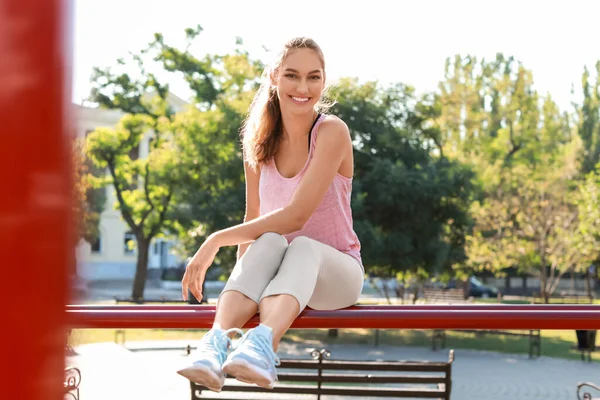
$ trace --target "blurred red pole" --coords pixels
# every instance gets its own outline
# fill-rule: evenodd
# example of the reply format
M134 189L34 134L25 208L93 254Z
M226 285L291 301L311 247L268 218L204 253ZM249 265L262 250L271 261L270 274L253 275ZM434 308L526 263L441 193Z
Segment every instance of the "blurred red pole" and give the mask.
M3 302L0 357L4 366L0 375L0 397L4 399L62 399L62 384L64 372L65 316L64 308L68 298L67 269L73 268L70 221L71 198L69 144L65 115L70 99L66 78L66 28L65 0L0 0L0 180L2 187L0 198L0 239L2 298Z

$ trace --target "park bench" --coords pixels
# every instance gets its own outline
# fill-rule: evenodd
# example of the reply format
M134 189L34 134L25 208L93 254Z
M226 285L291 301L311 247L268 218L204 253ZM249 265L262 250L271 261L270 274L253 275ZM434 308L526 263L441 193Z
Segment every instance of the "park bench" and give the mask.
M593 304L594 297L587 294L577 293L562 292L562 293L555 295L550 296L549 300L550 304ZM534 293L534 304L544 304L544 300L539 293Z
M529 358L539 357L541 354L541 335L539 330L461 330L461 332L475 333L479 335L499 335L523 337L529 337ZM462 289L440 289L424 288L424 297L427 303L459 304L471 302L471 299L465 299L464 292ZM432 330L432 350L437 351L439 342L439 348L444 349L446 345L446 330Z
M541 335L540 330L458 330L461 332L474 333L477 335L499 335L523 337L529 337L529 358L536 358L541 356ZM432 335L432 350L435 351L438 349L438 342L439 344L439 348L444 349L446 345L446 330L433 330Z
M411 398L450 399L452 384L451 374L454 352L450 349L448 362L416 361L368 361L346 360L327 360L331 355L329 351L311 349L311 359L283 359L278 369L278 381L273 389L264 389L255 385L250 385L234 380L231 384L227 380L220 395L194 383L190 383L192 400L211 399L243 399L244 393L270 393L276 396L267 398L285 399L280 395L313 395L318 400L324 395L402 398ZM231 393L242 393L235 397L231 397ZM188 354L192 348L188 347Z
M435 304L457 304L468 303L472 302L472 299L466 299L463 289L449 288L451 289L429 288L424 288L422 298L426 303Z

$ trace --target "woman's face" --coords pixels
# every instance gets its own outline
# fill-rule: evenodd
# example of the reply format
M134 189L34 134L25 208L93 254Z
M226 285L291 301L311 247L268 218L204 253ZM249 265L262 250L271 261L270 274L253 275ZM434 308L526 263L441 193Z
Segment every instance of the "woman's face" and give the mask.
M311 112L321 97L325 84L325 76L320 58L314 50L305 48L292 50L288 53L281 66L273 83L277 86L277 92L282 109L295 113L300 113Z

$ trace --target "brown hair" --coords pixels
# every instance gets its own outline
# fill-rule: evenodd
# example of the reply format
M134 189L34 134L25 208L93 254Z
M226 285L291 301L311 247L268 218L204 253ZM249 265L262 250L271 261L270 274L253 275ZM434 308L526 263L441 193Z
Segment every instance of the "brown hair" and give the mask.
M244 122L241 130L244 152L244 159L254 170L262 163L270 159L274 156L282 131L282 122L280 106L276 88L272 86L270 76L276 74L291 50L306 48L315 51L320 59L324 71L325 69L325 62L322 50L313 39L302 37L289 40L278 55L273 67L264 69L262 76L262 82L251 104L248 116ZM328 107L322 97L316 105L317 111L322 111Z

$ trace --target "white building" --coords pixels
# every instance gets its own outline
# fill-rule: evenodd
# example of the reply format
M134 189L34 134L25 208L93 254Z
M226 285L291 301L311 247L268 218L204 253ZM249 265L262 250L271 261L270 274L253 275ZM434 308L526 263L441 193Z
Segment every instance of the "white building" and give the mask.
M121 216L120 211L113 208L116 198L113 187L106 187L106 204L100 218L100 239L95 243L88 243L82 240L78 248L78 277L84 281L107 280L129 280L134 278L137 257L137 250L131 250L128 241L135 241L135 237ZM124 114L120 111L92 108L73 104L74 109L73 116L77 137L82 138L99 127L114 127ZM182 262L171 252L173 241L162 239L154 239L150 246L148 272L149 279L155 279L161 276L161 268L174 267ZM177 111L183 110L188 104L180 98L170 94L168 98L169 104ZM149 134L140 142L139 157L143 158L148 155L149 143Z

